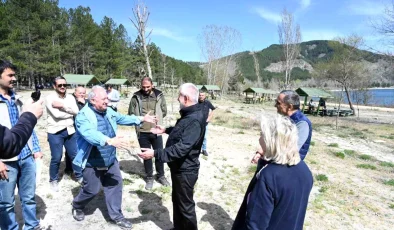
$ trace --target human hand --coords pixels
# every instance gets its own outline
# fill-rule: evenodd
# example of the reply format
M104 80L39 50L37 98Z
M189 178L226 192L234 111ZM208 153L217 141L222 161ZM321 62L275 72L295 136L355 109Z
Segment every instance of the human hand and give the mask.
M85 104L85 98L83 97L77 97L77 101L83 104Z
M42 116L43 112L43 108L42 103L43 105L43 101L42 99L35 102L31 99L24 103L23 108L23 112L29 112L33 113L36 117L38 119Z
M9 171L5 164L4 163L0 161L0 179L3 180L7 180L8 178L7 171Z
M143 121L146 122L152 123L156 124L157 122L158 121L156 116L152 116L150 115L151 111L149 111L144 117Z
M65 106L64 105L62 102L58 101L53 101L52 104L53 109L54 108L61 109Z
M152 159L154 156L154 150L149 148L141 148L142 152L143 153L138 153L138 156L145 160Z
M43 157L43 153L41 152L37 152L33 154L34 158L35 159L39 159Z
M251 162L251 163L256 164L258 163L258 161L261 157L262 156L258 153L255 153L255 154L252 159Z
M128 147L127 139L126 139L122 136L117 136L113 138L107 140L107 144L113 146L117 148L122 148L127 149Z
M151 132L154 134L161 134L165 133L166 129L164 126L156 125L155 127L150 129L150 133Z

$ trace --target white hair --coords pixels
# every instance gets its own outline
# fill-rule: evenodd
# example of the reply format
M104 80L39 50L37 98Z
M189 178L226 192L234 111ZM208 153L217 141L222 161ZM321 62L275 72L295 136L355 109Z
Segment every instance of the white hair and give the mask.
M192 83L184 83L184 84L180 86L180 90L179 90L181 95L189 97L190 101L191 101L195 104L197 104L198 103L199 91L197 87Z
M102 86L96 85L95 86L94 85L88 95L88 99L90 102L92 98L93 99L95 97L98 90L102 90L106 91L105 90Z
M261 122L261 134L266 147L263 158L268 161L272 161L277 164L288 165L296 165L301 161L300 157L297 144L298 138L298 133L296 125L287 117L281 115L277 115L273 118L267 118L263 116Z

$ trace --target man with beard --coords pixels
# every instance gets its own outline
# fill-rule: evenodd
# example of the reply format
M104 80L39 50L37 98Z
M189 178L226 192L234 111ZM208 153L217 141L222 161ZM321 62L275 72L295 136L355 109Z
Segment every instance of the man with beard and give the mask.
M67 153L72 161L76 155L77 151L74 122L74 116L79 112L78 107L73 96L66 93L67 85L66 79L63 77L57 77L54 81L54 87L55 91L46 97L47 119L47 128L48 138L51 154L51 160L49 169L50 173L50 180L49 180L51 189L56 192L59 191L58 183L59 179L59 168L63 153L63 145L65 148ZM82 177L81 173L73 169L75 175L75 179L81 184Z
M153 88L153 81L148 77L144 77L141 82L141 88L139 91L135 92L130 102L128 114L130 115L143 116L149 113L157 116L159 126L163 124L163 119L167 113L167 108L165 98L162 92ZM145 123L140 127L137 127L136 130L139 143L141 148L163 149L163 141L162 136L152 133L151 128L155 127L155 124ZM144 160L144 165L146 176L146 183L145 190L151 190L153 186L153 164L152 159ZM164 174L164 163L159 161L155 161L155 166L157 174L157 181L164 186L170 186Z
M83 183L79 193L74 199L72 205L72 214L74 219L78 221L84 220L85 216L83 209L99 192L102 185L103 187L108 214L111 220L120 227L125 229L129 229L133 226L129 221L125 219L121 210L122 198L122 177L118 161L116 155L116 148L127 148L127 139L116 135L117 131L117 125L125 125L134 126L139 125L143 122L147 122L156 123L156 118L148 114L143 117L131 116L123 115L111 109L107 109L109 101L108 96L104 88L100 86L94 86L88 96L89 104L82 109L78 114L76 118L78 153L73 162L76 167L83 172Z
M183 230L193 230L198 229L195 208L195 203L193 198L194 192L194 187L197 181L200 164L199 161L200 150L202 145L206 122L205 118L202 111L201 106L198 102L199 91L195 85L191 83L185 83L180 88L178 99L180 106L180 113L181 117L177 121L175 126L167 128L159 125L152 129L152 133L159 134L165 133L169 134L165 149L160 149L140 148L143 152L138 155L145 160L155 158L156 161L167 162L171 172L172 186L173 216L174 229Z
M27 143L17 156L9 159L0 159L0 228L4 230L19 229L14 209L15 203L15 188L17 185L22 208L22 212L25 225L24 229L34 230L41 229L39 221L36 215L36 203L35 198L36 182L36 166L35 159L42 158L42 153L40 148L38 139L34 131ZM0 124L8 128L14 127L17 123L22 112L22 108L23 104L18 94L17 96L13 90L16 80L16 66L7 61L0 60Z

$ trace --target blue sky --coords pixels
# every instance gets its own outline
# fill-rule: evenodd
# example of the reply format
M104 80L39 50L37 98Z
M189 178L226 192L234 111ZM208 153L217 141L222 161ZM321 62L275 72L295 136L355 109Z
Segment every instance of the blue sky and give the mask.
M145 3L148 7L151 14L148 26L153 30L151 40L158 45L164 54L186 61L205 61L201 54L198 39L198 35L202 33L202 27L212 24L229 26L239 31L242 35L242 43L237 51L253 50L257 51L265 48L272 44L278 44L277 26L280 20L280 14L284 7L294 14L296 22L300 25L303 41L323 39L332 39L338 36L345 36L354 33L363 36L366 44L365 50L371 47L377 50L384 51L388 49L381 36L374 31L370 22L382 16L384 9L391 0L259 0L162 0L146 0ZM122 23L127 29L130 37L134 39L136 35L135 31L129 19L132 15L132 11L135 1L131 0L113 0L109 1L99 0L60 0L60 7L74 8L80 5L89 6L95 21L99 24L104 16L110 17L118 24Z

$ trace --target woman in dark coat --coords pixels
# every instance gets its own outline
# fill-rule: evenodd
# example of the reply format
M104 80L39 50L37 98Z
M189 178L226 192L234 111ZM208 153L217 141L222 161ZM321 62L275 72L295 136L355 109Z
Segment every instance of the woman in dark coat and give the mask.
M233 230L254 229L252 230L263 229L302 229L305 217L309 196L313 183L313 177L307 165L300 158L297 146L297 127L287 118L279 115L273 119L263 118L261 124L261 136L259 140L261 147L260 153L267 164L260 170L255 175L250 183L239 211L232 228Z

